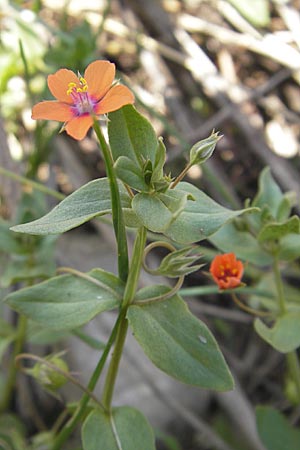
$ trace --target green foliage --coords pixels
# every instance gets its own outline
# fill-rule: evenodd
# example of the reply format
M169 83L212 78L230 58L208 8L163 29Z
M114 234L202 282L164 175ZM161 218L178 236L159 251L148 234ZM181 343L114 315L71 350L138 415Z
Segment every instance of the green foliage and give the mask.
M107 178L102 178L91 181L80 188L70 195L46 215L32 222L15 226L10 229L19 233L38 234L42 235L63 233L84 223L97 216L107 214L111 212L111 205L109 184ZM120 184L121 197L124 207L129 207L130 203L128 194L124 187Z
M151 450L155 450L154 436L152 430L144 416L138 410L125 406L124 407L114 408L110 414L106 413L101 410L95 410L91 412L84 423L82 430L82 436L83 450L99 450L99 448L114 450L131 450L136 449Z
M10 294L6 298L6 303L12 308L33 320L49 328L53 328L57 330L63 330L76 328L88 322L99 313L118 307L119 303L119 296L123 289L123 285L117 277L100 269L94 269L87 274L95 280L94 284L91 280L72 275L65 275L54 277L49 280L35 285L31 287L24 288Z
M171 252L163 258L158 268L149 272L156 275L162 275L167 277L176 278L180 276L187 275L194 272L199 269L202 265L201 264L193 265L199 258L199 254L192 255L193 247L191 246L189 247L185 247L181 249Z
M260 319L255 319L254 324L255 329L258 334L267 342L273 347L277 350L284 353L290 352L294 350L300 346L300 312L293 311L284 314L278 317L272 327L270 328L263 323Z
M256 419L258 432L261 439L267 450L298 450L300 443L300 431L292 427L284 416L273 408L264 406L259 406L256 410Z
M223 391L233 389L233 380L222 355L214 338L204 323L191 314L185 303L179 296L175 295L171 299L145 304L134 304L129 307L127 316L135 337L147 355L156 366L174 378L182 382L200 387ZM154 286L142 289L137 295L136 300L146 300L153 297L158 297L166 292L166 288L162 286Z

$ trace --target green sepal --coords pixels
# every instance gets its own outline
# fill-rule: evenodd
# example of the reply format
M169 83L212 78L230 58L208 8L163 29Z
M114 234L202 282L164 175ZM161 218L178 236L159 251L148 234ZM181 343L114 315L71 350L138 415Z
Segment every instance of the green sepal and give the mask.
M209 137L199 141L193 145L190 151L190 165L202 164L208 159L211 157L215 149L217 143L220 139L222 137L218 135L218 132L212 132L210 136Z
M109 182L107 178L102 178L91 181L74 192L61 202L47 214L39 219L26 223L12 227L11 229L16 232L42 235L63 233L84 223L97 216L107 214L111 212L111 202ZM130 208L130 197L120 181L119 186L122 206L126 208Z
M203 264L192 265L199 259L200 255L198 254L190 254L196 251L194 247L190 246L171 252L163 258L158 268L154 270L151 270L151 274L160 275L168 277L175 277L184 276L194 272L200 268Z
M259 319L255 319L254 323L254 327L259 336L263 339L279 352L286 353L290 352L296 349L300 346L300 312L291 311L293 312L288 312L277 318L275 322L271 328L267 326Z
M94 269L87 274L95 280L96 284L89 280L73 275L64 275L55 277L43 282L30 287L24 288L10 294L5 298L5 302L13 309L48 328L52 328L58 330L64 330L76 328L88 322L94 317L101 312L113 309L119 306L120 300L124 287L122 282L114 275L99 269Z
M132 450L136 449L151 450L155 450L155 441L153 432L147 420L140 411L132 407L122 406L124 407L113 408L111 413L106 413L100 409L94 410L89 414L84 423L82 429L82 440L83 450L97 450L101 449L110 450Z
M233 380L222 354L213 336L205 324L194 316L188 309L186 304L177 294L172 297L163 301L156 301L146 304L133 304L128 308L127 316L131 328L135 337L151 361L160 369L172 377L184 383L210 389L222 391L233 389ZM169 290L164 286L152 286L140 290L137 295L135 301L147 300L164 294Z

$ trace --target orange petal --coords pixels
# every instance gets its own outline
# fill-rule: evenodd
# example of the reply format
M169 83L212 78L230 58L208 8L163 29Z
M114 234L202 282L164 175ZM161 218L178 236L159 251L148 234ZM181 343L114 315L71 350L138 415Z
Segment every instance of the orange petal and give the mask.
M80 116L73 119L69 121L66 125L65 129L67 133L68 134L72 137L77 140L79 140L83 139L86 135L89 129L93 124L93 120L91 116L89 114L85 114L85 115Z
M58 121L63 122L69 121L73 116L72 110L71 110L70 106L64 103L59 102L55 101L45 101L37 104L33 107L32 112L32 119L54 120Z
M66 69L60 69L54 74L48 76L48 85L49 89L55 98L56 97L59 101L71 104L72 100L71 96L66 93L69 87L69 83L75 83L79 88L80 86L79 80L73 71Z
M117 85L112 87L104 97L95 107L95 111L97 115L103 114L114 111L120 108L125 105L134 103L134 96L132 92L125 86L121 85Z
M101 60L97 60L88 65L85 71L84 76L88 86L88 93L97 100L101 99L106 93L110 88L113 82L115 75L115 65L107 61Z

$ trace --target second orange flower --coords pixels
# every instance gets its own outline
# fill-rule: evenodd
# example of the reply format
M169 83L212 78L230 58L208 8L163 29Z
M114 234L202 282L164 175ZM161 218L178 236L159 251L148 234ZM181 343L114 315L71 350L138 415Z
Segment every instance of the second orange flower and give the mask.
M66 69L60 69L54 74L48 76L48 86L50 91L57 100L40 102L33 107L32 114L33 119L55 120L65 123L64 128L68 134L75 139L80 140L86 136L87 132L93 124L94 117L114 111L127 104L131 104L135 101L132 93L126 86L113 84L115 76L115 65L109 61L97 60L90 64L86 69L83 76L77 76L73 71Z

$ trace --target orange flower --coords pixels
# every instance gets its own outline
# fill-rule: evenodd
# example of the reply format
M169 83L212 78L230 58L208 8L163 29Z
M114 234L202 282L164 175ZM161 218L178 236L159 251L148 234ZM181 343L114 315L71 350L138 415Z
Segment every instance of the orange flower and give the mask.
M48 86L50 91L57 100L40 102L32 108L32 119L56 120L65 123L63 127L69 135L78 140L83 139L86 135L88 130L93 124L93 118L99 115L114 111L127 104L132 104L134 101L134 97L131 91L126 87L122 85L112 85L115 75L115 65L108 61L98 60L91 63L86 69L83 77L75 75L73 71L66 69L60 69L54 74L48 76Z
M212 262L210 268L210 272L214 280L220 289L229 289L237 287L241 284L241 279L243 275L244 266L242 262L236 259L235 253L229 253L227 254L217 255Z

